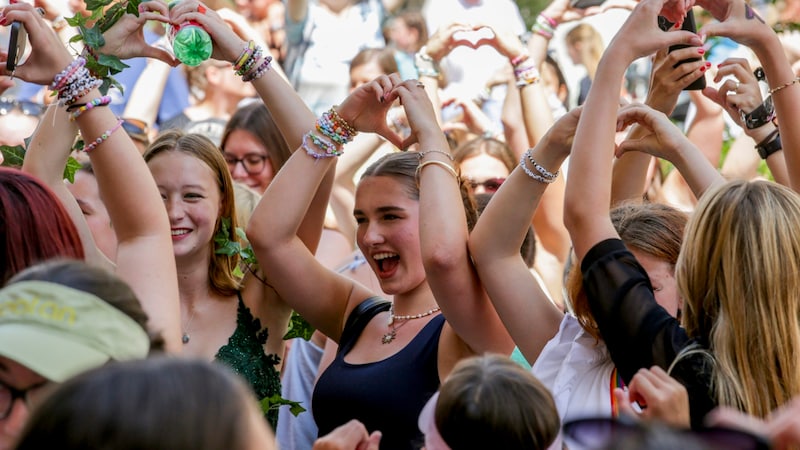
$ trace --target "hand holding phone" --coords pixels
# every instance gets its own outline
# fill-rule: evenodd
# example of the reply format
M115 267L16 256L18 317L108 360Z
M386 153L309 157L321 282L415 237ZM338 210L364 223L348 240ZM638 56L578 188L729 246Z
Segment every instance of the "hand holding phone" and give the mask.
M697 31L693 12L689 10L684 19L681 29L687 31L694 33ZM703 90L706 86L706 81L705 76L701 76L683 90ZM674 25L674 23L670 22L662 16L658 16L659 27L665 32L671 29ZM688 47L690 45L681 44L669 46L669 52ZM687 62L691 62L699 60L701 58L690 58L678 62L674 67Z
M16 21L11 24L10 31L9 44L8 46L6 68L9 72L13 72L16 68L25 51L27 40L27 32L23 24Z

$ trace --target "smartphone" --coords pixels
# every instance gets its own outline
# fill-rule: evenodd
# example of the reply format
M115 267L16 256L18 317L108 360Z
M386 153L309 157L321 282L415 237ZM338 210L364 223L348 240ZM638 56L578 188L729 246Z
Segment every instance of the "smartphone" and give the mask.
M27 33L24 25L20 22L15 21L11 24L9 42L7 54L8 54L6 65L6 69L9 71L14 71L25 51L27 40Z
M584 9L594 6L598 6L602 4L606 0L571 0L570 4L571 8Z
M687 31L694 33L696 33L696 25L693 12L689 10L684 19L681 29ZM706 86L706 81L705 76L701 76L683 90L703 90ZM674 23L670 22L662 16L659 16L659 27L664 31L670 30L674 25ZM669 52L680 49L685 48L690 46L683 44L669 46ZM700 60L702 58L691 58L679 61L674 67L687 62L692 62Z

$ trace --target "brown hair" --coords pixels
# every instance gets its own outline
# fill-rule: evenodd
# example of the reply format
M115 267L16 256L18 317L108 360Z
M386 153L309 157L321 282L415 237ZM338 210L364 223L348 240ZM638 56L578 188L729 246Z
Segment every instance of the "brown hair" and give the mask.
M460 164L465 160L481 154L485 154L501 161L507 168L510 174L517 167L516 159L510 147L504 142L497 139L484 137L478 137L462 144L453 151L454 160Z
M355 57L351 60L349 68L350 71L357 67L373 62L377 63L383 73L387 75L398 72L398 67L392 50L387 48L366 48L358 52Z
M220 231L223 217L230 219L230 226L227 239L232 242L241 241L235 232L238 225L235 206L233 182L226 163L221 153L210 139L202 135L187 133L179 129L171 129L161 133L144 155L144 159L148 162L160 154L173 151L178 151L199 159L207 165L215 175L221 196L220 210L214 228L214 236ZM234 295L240 289L240 280L234 275L234 271L240 261L239 253L229 255L216 253L214 239L208 243L212 256L209 262L209 276L212 289L217 293L224 296Z
M255 136L268 152L268 161L275 174L286 163L292 152L267 107L262 102L255 102L238 109L226 124L221 140L220 148L224 152L227 141L231 133L236 130L244 130Z
M546 449L555 439L559 431L560 423L554 400L545 386L529 372L507 357L489 354L466 359L459 362L441 387L435 410L435 424L442 438L452 450L483 449L525 450Z
M386 155L378 160L367 168L362 175L361 179L371 176L388 176L393 178L402 183L410 199L419 200L419 189L416 178L416 171L419 164L419 158L417 153L411 152L400 152ZM477 221L477 212L474 199L470 193L467 182L459 177L460 181L460 189L462 200L466 215L468 229L472 230Z
M630 203L618 206L609 212L612 222L623 243L630 249L639 251L663 260L674 266L677 262L688 217L685 213L675 208L660 203L650 203L636 204ZM601 339L598 327L592 315L587 298L583 290L581 268L576 264L571 268L567 277L566 289L575 315L582 326L588 333L597 339Z

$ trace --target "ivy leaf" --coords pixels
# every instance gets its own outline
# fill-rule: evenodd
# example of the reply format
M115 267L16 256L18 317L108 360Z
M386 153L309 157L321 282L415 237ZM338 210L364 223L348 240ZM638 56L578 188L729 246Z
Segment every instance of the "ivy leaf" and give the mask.
M126 6L122 3L116 3L107 9L101 21L97 25L101 33L108 31L116 22L120 18L125 14L126 10Z
M67 180L71 183L74 184L75 173L81 168L81 164L74 158L71 156L69 156L63 174L63 178Z
M289 329L282 339L287 340L300 337L307 341L310 340L315 330L305 319L296 312L294 310L291 317Z
M18 168L22 166L26 150L22 145L12 146L2 145L0 148L0 152L2 152L3 159L2 166L9 167L14 167Z
M106 6L110 4L114 0L86 0L85 2L87 10L92 10L94 14L95 10L104 10Z
M111 74L116 74L129 67L130 67L117 57L113 55L99 54L97 60L98 63L108 67Z
M245 275L240 266L237 265L233 270L232 272L233 276L240 279L244 278Z
M288 400L281 397L280 394L274 394L273 396L265 398L260 401L261 410L265 413L271 410L275 410L281 406L287 405L290 406L290 411L295 417L306 410L299 402Z
M81 14L75 14L73 17L65 18L68 24L73 27L84 27L87 21L87 18ZM72 38L74 39L76 37L80 40L80 36L76 36ZM72 42L72 40L69 41Z
M87 28L83 35L83 39L86 44L90 47L96 49L103 47L105 44L105 40L100 30L96 26L91 28Z
M139 14L138 7L141 2L140 0L130 0L127 2L126 13L136 15L134 16L139 17Z

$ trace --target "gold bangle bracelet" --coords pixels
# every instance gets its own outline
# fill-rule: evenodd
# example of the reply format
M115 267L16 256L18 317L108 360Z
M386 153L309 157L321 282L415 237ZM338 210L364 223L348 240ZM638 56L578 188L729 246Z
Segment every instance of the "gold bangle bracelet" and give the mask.
M449 173L459 182L459 176L455 169L450 165L445 162L437 160L429 160L431 161L426 161L419 164L415 172L415 179L419 185L420 174L421 170L425 167L429 165L435 165L443 168Z

